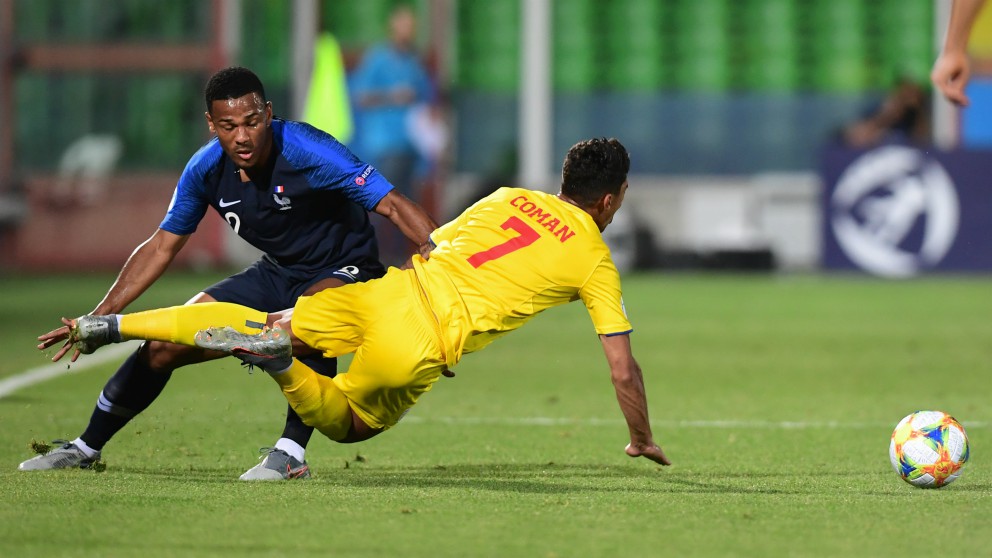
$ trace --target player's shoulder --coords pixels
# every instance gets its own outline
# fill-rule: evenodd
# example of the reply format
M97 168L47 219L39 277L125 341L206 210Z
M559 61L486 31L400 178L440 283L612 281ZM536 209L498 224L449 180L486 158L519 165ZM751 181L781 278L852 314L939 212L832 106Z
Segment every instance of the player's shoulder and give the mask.
M504 186L499 188L485 198L483 200L498 201L511 200L523 196L527 196L533 192L524 188Z
M214 137L195 152L188 162L183 172L183 178L187 180L203 180L210 175L221 165L224 154L223 149L218 139Z
M312 167L335 162L347 157L349 153L345 147L333 136L309 124L303 122L277 119L273 119L273 129L284 159L291 164L299 168L304 167Z

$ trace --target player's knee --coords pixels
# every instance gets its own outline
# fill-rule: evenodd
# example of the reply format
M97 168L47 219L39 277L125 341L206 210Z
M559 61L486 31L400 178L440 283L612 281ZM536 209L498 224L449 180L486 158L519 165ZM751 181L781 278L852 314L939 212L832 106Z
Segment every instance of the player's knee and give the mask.
M307 426L312 426L325 436L336 442L340 442L348 438L348 433L351 429L351 409L345 400L343 409L339 401L333 401L326 403L314 402L292 407Z
M202 360L197 358L196 353L203 352L192 348L165 342L155 341L146 341L142 349L142 356L151 371L162 373L170 372L176 368Z
M342 441L346 439L351 429L352 419L352 414L350 406L346 397L329 378L318 377L319 390L308 392L306 396L290 398L290 403L294 410L305 424L313 427L329 438L335 441Z

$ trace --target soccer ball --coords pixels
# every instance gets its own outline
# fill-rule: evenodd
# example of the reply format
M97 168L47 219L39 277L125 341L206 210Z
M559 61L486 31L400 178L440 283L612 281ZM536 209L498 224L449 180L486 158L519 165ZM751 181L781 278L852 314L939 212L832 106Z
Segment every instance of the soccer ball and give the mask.
M956 419L941 411L917 411L903 418L897 425L891 437L889 453L892 466L906 482L921 488L938 488L954 481L961 473L962 468L969 456L969 450L967 436L963 427Z

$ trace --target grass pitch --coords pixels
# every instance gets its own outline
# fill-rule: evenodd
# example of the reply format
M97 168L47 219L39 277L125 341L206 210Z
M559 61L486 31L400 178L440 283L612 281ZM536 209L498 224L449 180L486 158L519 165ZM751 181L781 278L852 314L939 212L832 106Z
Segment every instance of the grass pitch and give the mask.
M454 379L443 379L394 430L358 445L337 445L315 436L307 455L316 477L307 483L251 484L235 480L255 459L254 448L273 443L281 428L285 400L265 374L247 375L232 359L181 369L158 401L105 447L106 472L66 471L27 474L15 471L31 440L78 436L115 361L17 391L0 400L0 556L265 556L277 554L347 556L891 556L945 548L957 555L988 556L992 541L992 411L988 405L992 372L992 281L986 278L937 278L893 283L852 277L750 277L641 275L625 278L625 301L634 324L633 349L644 370L656 437L676 465L666 468L622 454L627 435L598 342L580 304L552 310L484 351L464 358ZM59 316L84 314L102 295L113 277L100 275L80 278L0 279L1 380L47 362L34 349L34 337L56 325ZM900 480L887 461L890 430L906 413L923 408L942 409L966 423L972 458L959 481L941 490L918 490ZM136 304L133 309L180 303L218 277L171 274Z

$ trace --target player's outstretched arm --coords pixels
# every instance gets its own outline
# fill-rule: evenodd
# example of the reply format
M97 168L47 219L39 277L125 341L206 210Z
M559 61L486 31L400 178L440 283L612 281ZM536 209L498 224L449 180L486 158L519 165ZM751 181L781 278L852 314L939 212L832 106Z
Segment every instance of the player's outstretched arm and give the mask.
M66 343L81 348L88 354L105 345L137 339L164 342L194 347L203 347L198 340L200 331L215 327L229 329L245 336L245 342L272 327L284 327L295 351L301 354L312 354L315 350L308 347L292 335L289 319L291 310L273 313L268 313L237 304L221 302L202 302L125 314L115 314L97 317L89 315L75 319L61 318L68 332ZM258 339L263 346L268 340Z
M659 446L654 442L649 420L646 397L641 370L632 353L628 334L611 336L599 335L610 368L612 380L620 407L628 425L630 436L630 442L625 449L628 456L635 457L644 457L662 465L671 465L670 461Z
M964 91L970 79L970 64L967 54L967 45L974 22L985 0L954 0L948 25L944 48L935 63L931 73L931 81L948 100L960 106L967 106L970 102Z
M102 300L90 314L103 315L119 313L139 296L161 276L188 239L190 235L176 235L158 228L151 237L137 247L125 263L116 280ZM39 349L44 350L69 339L69 327L63 326L38 337ZM60 360L72 347L72 343L66 342L52 358L53 362ZM77 350L71 357L72 363L77 360L80 354Z
M376 205L375 212L387 218L400 229L402 233L418 247L418 252L426 259L432 247L430 243L429 235L439 226L419 205L393 189Z

